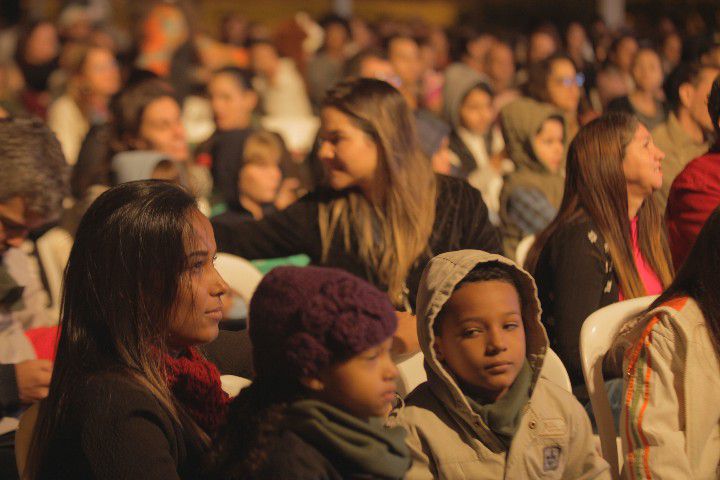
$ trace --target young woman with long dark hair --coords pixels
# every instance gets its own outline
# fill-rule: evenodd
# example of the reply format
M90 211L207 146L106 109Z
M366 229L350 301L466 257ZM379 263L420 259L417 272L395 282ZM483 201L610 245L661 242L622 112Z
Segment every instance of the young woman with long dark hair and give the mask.
M597 309L620 300L660 293L672 280L672 266L662 216L651 194L663 184L660 164L663 154L653 143L650 133L635 117L624 113L612 113L596 119L581 129L571 144L568 156L563 199L557 216L538 237L528 256L526 266L535 276L543 309L543 321L547 326L552 348L556 351L568 369L574 386L584 385L579 359L579 335L583 321Z
M114 478L119 479L148 478L164 479L194 478L201 468L213 434L223 421L228 401L220 386L219 371L196 351L195 346L212 341L217 336L223 296L228 287L214 268L215 242L209 221L198 211L194 199L178 186L156 180L126 183L101 195L85 214L78 229L65 274L59 344L48 397L40 405L28 462L28 479Z

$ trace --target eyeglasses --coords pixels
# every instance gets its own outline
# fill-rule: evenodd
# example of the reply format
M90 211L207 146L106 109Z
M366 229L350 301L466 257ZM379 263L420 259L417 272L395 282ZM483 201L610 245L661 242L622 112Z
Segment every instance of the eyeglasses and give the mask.
M571 87L577 85L578 87L582 87L585 81L585 77L583 73L579 73L574 77L569 76L556 78L553 81L565 87Z

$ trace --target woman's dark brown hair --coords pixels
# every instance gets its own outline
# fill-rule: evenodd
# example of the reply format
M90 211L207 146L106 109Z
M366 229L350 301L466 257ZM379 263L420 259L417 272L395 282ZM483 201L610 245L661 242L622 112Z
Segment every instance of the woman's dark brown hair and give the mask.
M80 223L65 272L61 310L59 342L48 397L41 402L28 459L28 479L54 478L58 460L49 447L62 439L64 425L71 413L73 392L95 375L117 375L144 388L155 397L171 418L181 426L190 441L204 448L209 448L209 438L193 421L172 394L167 383L161 358L169 351L166 344L176 302L181 288L187 288L185 273L188 269L185 242L191 230L190 216L196 209L194 198L180 187L163 181L141 181L122 184L104 193L92 204Z
M120 152L136 149L135 143L139 137L139 132L145 110L154 101L164 97L168 97L178 101L175 92L170 84L158 79L148 79L134 85L120 94L111 104L113 120L111 147L113 155Z
M538 101L552 104L548 90L548 84L553 66L556 62L563 61L569 61L576 69L575 64L571 58L565 54L561 53L556 53L544 60L529 65L528 70L528 80L525 89L526 95Z
M626 113L611 113L594 120L580 130L570 146L568 154L564 194L558 214L546 229L539 234L528 255L525 265L531 273L535 271L539 257L546 243L559 228L584 216L589 217L598 229L607 243L614 270L621 290L626 299L644 296L646 292L635 264L632 247L630 220L628 216L628 203L627 188L622 166L627 147L639 127L638 119ZM665 287L672 281L672 264L662 215L652 195L644 201L638 212L638 234L640 251Z

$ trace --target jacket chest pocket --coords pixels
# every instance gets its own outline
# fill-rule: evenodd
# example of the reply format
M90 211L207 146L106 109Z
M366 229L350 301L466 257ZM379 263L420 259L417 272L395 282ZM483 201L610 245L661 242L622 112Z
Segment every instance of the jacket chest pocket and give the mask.
M533 437L525 453L525 464L529 478L548 479L561 479L565 470L569 453L567 426L564 419L550 419L531 421L529 427L537 432Z

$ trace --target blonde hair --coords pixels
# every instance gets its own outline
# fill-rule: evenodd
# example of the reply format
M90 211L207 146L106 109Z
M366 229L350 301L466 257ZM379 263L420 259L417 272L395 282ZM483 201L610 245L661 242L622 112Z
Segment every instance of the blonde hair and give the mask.
M434 223L437 185L429 161L420 150L410 109L400 93L388 83L373 79L359 79L343 82L328 92L322 106L334 108L346 115L375 142L378 150L378 168L375 174L372 199L355 190L348 190L327 204L320 204L319 221L322 243L323 261L327 261L331 244L339 229L343 239L346 252L356 248L362 261L369 267L381 285L385 287L391 300L396 307L407 306L405 279L420 255L429 251L428 244Z
M280 164L287 150L281 138L275 133L262 130L251 133L244 144L242 164L259 162L262 163L275 163Z

